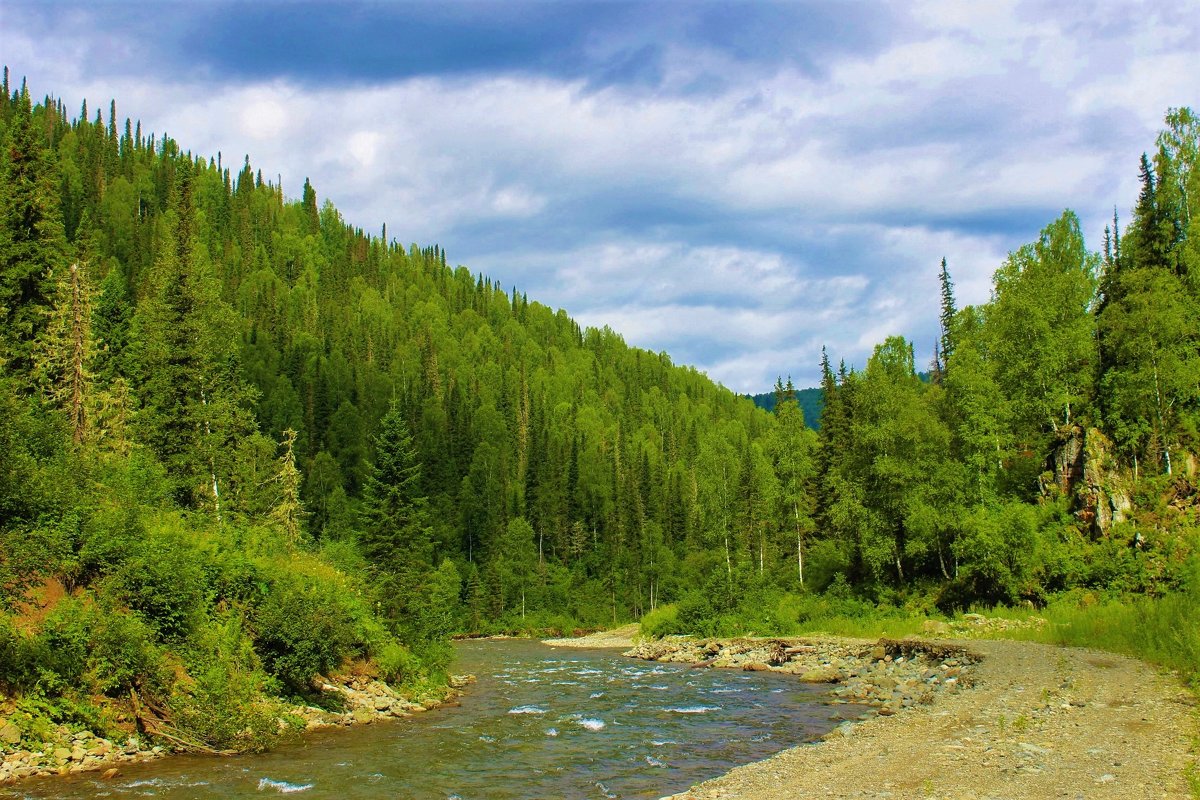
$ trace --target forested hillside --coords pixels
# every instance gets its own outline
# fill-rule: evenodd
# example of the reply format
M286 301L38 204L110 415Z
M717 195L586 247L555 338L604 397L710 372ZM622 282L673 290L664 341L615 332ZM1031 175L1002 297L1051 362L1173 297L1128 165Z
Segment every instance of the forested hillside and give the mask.
M753 548L761 571L776 564L776 459L788 448L773 417L668 357L630 348L612 330L582 330L572 319L447 262L440 247L407 247L351 227L307 184L294 202L250 167L189 154L170 139L143 134L140 125L83 109L74 120L54 98L39 102L4 84L0 284L4 372L0 426L0 597L8 614L0 631L0 680L11 687L57 693L88 675L93 689L121 696L132 686L190 703L184 680L154 685L147 676L178 655L194 679L211 658L249 690L303 691L310 677L352 657L386 657L395 676L437 675L450 631L599 625L636 616L680 592L686 576L731 570ZM68 595L44 618L38 604L56 591ZM65 636L76 650L59 660ZM136 661L114 672L113 659Z
M309 693L311 678L359 659L397 683L443 679L449 633L598 627L657 611L661 630L789 630L818 603L960 608L975 602L1035 602L1072 587L1164 593L1180 586L1197 545L1197 427L1200 422L1200 268L1195 117L1172 111L1155 155L1143 161L1143 190L1133 222L1093 255L1069 211L998 269L992 302L959 310L943 263L943 335L931 378L920 380L912 345L899 338L883 342L862 371L825 367L819 437L784 385L772 414L662 355L628 347L613 330L581 329L570 317L449 262L440 246L407 246L349 225L307 182L295 200L250 165L192 153L107 109L71 117L60 101L11 87L5 74L0 133L0 689L91 725L105 725L97 698L143 695L165 705L194 738L223 746L246 746L245 732L272 728L267 698Z

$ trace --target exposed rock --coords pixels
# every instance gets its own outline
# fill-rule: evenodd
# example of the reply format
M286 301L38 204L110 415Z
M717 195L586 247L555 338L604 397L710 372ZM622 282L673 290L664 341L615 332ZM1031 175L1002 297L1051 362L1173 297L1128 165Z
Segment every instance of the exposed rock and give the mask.
M1127 519L1132 510L1131 490L1129 481L1117 464L1112 443L1102 432L1095 428L1084 430L1077 426L1070 426L1059 431L1058 441L1048 462L1051 480L1042 479L1043 494L1053 491L1073 497L1076 516L1099 536L1107 536L1113 525Z

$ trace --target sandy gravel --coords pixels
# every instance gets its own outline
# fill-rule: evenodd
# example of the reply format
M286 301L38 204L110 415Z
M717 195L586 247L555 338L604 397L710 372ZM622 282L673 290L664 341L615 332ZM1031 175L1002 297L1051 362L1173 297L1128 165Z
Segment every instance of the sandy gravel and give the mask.
M580 637L542 640L544 644L556 647L579 648L631 648L634 644L634 637L639 633L640 627L636 622L618 628L598 632Z
M846 736L836 734L821 743L789 749L765 761L744 766L673 797L677 800L816 798L924 798L946 800L1133 800L1190 797L1184 772L1193 758L1188 749L1199 732L1195 700L1174 680L1133 659L1095 651L1022 642L973 640L961 643L982 656L972 687L938 696L934 702L859 724Z

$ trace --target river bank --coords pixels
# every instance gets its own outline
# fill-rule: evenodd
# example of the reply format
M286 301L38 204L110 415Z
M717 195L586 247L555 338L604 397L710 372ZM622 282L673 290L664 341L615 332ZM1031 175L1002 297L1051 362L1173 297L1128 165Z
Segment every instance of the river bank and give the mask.
M0 787L23 779L98 771L111 778L118 777L122 767L186 751L185 747L150 744L144 736L130 735L124 741L98 736L86 731L73 731L63 724L44 731L40 743L22 749L22 731L14 715L0 716ZM452 676L445 690L411 696L377 679L358 674L318 679L317 686L324 694L337 698L337 711L309 705L287 706L280 720L281 731L291 726L298 731L366 724L385 719L411 716L451 702L475 677L471 675Z
M929 798L933 800L1040 800L1058 797L1116 800L1190 797L1186 772L1195 760L1189 749L1198 732L1195 699L1175 680L1136 660L1091 650L998 640L872 642L825 638L706 642L684 639L639 644L629 656L734 668L793 672L803 679L837 681L836 696L879 706L880 715L837 728L818 745L794 747L672 796L676 800L714 800L721 798L772 800L782 796L834 798Z

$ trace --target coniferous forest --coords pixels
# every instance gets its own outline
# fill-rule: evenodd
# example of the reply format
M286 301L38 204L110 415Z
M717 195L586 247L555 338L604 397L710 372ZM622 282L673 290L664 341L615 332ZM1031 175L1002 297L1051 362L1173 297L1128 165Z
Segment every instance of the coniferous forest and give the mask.
M950 264L930 253L929 293L941 296L941 338L929 352L897 336L880 343L864 366L823 353L819 433L808 427L790 381L776 385L771 413L661 354L628 347L616 331L591 328L449 260L441 246L403 246L388 232L356 229L307 182L293 199L251 164L197 153L108 109L70 111L52 96L36 101L5 74L0 115L0 688L44 717L110 725L105 699L141 698L169 710L179 730L214 747L263 747L277 731L272 699L309 695L313 678L362 661L392 682L429 686L445 681L451 634L592 629L643 618L650 633L793 632L823 614L951 614L971 608L1177 596L1195 587L1200 536L1200 126L1190 109L1171 110L1140 164L1141 188L1131 220L1113 219L1098 252L1088 248L1077 216L1066 210L996 268L990 302L958 307Z

